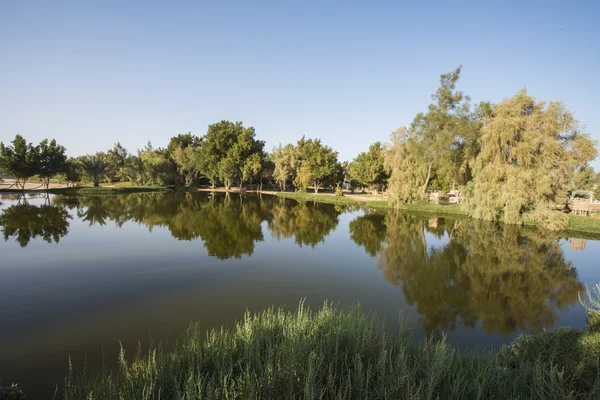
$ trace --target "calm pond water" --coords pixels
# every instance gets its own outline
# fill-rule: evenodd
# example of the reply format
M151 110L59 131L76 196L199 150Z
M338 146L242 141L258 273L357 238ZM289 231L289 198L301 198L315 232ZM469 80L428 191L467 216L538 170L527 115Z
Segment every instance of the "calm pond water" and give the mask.
M394 212L384 213L312 203L303 204L270 196L211 195L207 193L150 193L99 197L34 197L25 199L6 195L0 198L0 228L4 239L0 244L0 377L4 383L19 382L33 398L48 398L67 373L69 355L77 367L85 361L97 371L103 351L110 366L116 358L120 341L130 354L141 343L172 339L181 334L193 319L206 328L232 325L247 310L258 311L273 305L294 309L302 298L316 308L326 299L346 305L359 304L386 320L389 331L397 329L401 316L418 336L446 333L448 341L462 348L499 347L524 332L533 332L562 325L585 327L585 311L578 303L578 292L600 281L599 242L548 236L513 226L503 227L478 221L410 216Z

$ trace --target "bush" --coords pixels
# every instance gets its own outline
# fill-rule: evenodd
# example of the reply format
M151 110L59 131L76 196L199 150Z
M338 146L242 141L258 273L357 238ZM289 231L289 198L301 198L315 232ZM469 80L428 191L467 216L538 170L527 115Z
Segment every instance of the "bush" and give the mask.
M344 190L341 188L339 187L335 189L335 196L344 196Z
M26 396L24 392L19 388L17 384L13 384L10 386L0 386L0 400L25 400Z
M419 343L404 327L396 336L388 335L379 322L356 307L345 313L327 303L317 312L312 312L301 304L296 314L272 309L256 315L246 314L233 330L214 330L205 336L197 325L192 325L183 338L181 344L170 351L162 347L152 348L145 357L140 354L128 360L121 351L119 371L112 374L70 373L66 380L64 399L128 399L132 398L165 399L233 398L244 399L267 398L355 398L426 399L591 398L599 398L597 357L599 337L579 331L566 329L523 337L501 352L459 351L442 340L429 339Z
M588 300L584 301L581 297L581 295L579 299L581 304L586 308L587 312L587 329L592 332L600 333L600 284L597 284L592 291L587 290L587 296Z

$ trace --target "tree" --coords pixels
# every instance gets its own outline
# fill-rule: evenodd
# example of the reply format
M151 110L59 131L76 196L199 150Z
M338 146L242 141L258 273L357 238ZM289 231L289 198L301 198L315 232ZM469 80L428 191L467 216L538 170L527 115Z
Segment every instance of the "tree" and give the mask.
M172 184L175 182L176 166L171 160L166 157L161 149L156 150L147 150L140 153L139 157L142 163L144 171L144 179L146 184L154 184L159 185Z
M109 170L106 172L111 175L111 180L126 180L125 167L129 155L128 151L118 142L114 144L113 148L107 151L106 157L106 161L109 166Z
M271 157L273 159L274 165L273 177L279 184L281 191L285 190L287 183L293 181L295 177L296 167L296 151L293 145L289 144L284 147L279 143L279 146L274 148Z
M82 166L80 161L73 158L71 158L66 161L65 166L64 174L68 185L75 186L79 184L82 178Z
M47 190L49 189L50 179L57 175L57 174L65 172L67 156L65 147L58 145L54 139L49 142L46 138L39 144L37 154L38 161L37 164L37 172Z
M12 146L6 146L0 141L0 169L5 173L14 177L21 189L24 189L28 179L38 172L38 149L28 142L20 135L16 135L12 142Z
M461 92L456 90L456 83L460 77L461 66L454 71L440 76L440 86L437 91L432 97L434 103L430 104L427 113L421 113L416 116L411 126L416 144L412 149L418 153L418 159L424 163L427 171L422 187L422 194L426 192L433 174L439 175L438 179L456 181L459 175L458 168L460 164L460 145L463 141L463 136L470 131L471 125L469 98Z
M405 127L401 127L390 135L391 142L385 155L384 166L390 175L389 184L389 200L392 205L395 205L414 202L422 198L421 184L425 178L427 173L427 167L418 156L419 153L415 149L418 145L413 133Z
M387 181L388 177L384 165L384 159L385 149L381 142L376 142L369 147L369 151L360 153L350 165L350 174L353 178L369 188L370 192L377 192Z
M81 162L82 168L89 178L90 177L93 181L94 187L98 187L101 179L106 173L109 169L109 165L106 160L106 157L104 153L99 152L94 155L90 155L82 157Z
M194 147L196 148L201 146L202 139L189 132L185 134L179 134L171 138L168 145L166 149L166 156L170 158L174 158L174 154L177 149L185 149L189 147Z
M567 192L576 174L586 169L589 163L596 155L595 144L587 134L582 133L579 124L561 102L537 102L523 90L495 107L494 116L486 121L482 129L481 151L476 160L473 189L467 207L473 217L488 220L498 220L502 215L506 224L517 224L527 222L538 222L550 229L564 229L566 225L566 215L550 211L567 197Z
M200 147L190 146L185 147L176 147L172 155L173 160L177 167L178 172L184 176L186 185L190 185L198 178L199 172L199 162L201 150Z
M303 137L297 144L296 148L297 160L299 161L301 169L304 168L302 178L297 180L297 186L301 186L306 184L305 180L309 177L314 186L315 193L318 193L319 188L327 178L331 177L336 172L337 158L337 152L321 143L320 139L306 139Z
M241 189L244 183L254 178L261 168L263 156L264 142L256 139L254 127L245 128L241 122L234 123L222 120L218 123L210 125L206 134L203 138L203 142L199 156L199 162L200 172L209 178L214 187L217 178L222 181L227 189L234 183L238 183Z

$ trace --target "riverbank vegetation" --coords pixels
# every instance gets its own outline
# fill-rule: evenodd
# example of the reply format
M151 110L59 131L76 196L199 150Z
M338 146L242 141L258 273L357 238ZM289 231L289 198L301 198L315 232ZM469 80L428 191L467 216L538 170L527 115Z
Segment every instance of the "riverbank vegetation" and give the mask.
M259 140L253 127L246 127L240 122L221 121L209 126L205 135L200 137L187 133L172 137L165 148L154 148L151 143L132 154L118 143L105 152L67 159L65 148L54 141L43 140L37 147L17 134L11 145L0 144L0 170L17 180L17 185L23 188L28 179L40 179L46 188L54 177L59 176L61 181L73 186L88 182L97 187L103 182L128 182L137 186L173 186L222 185L228 190L235 185L244 190L262 190L264 185L284 191L305 191L310 188L317 194L321 188L337 188L338 197L343 197L342 186L351 191L368 189L373 194L384 190L391 206L397 208L425 208L421 204L429 198L428 193L453 191L462 203L462 212L470 217L513 224L535 224L554 231L569 229L569 220L564 211L575 196L587 196L600 188L600 178L589 164L597 155L596 144L567 107L560 102L537 101L524 90L498 103L484 101L473 105L469 97L457 88L461 67L440 77L440 85L426 111L418 114L408 127L402 127L391 134L389 143L376 142L352 161L340 162L337 151L317 139L303 137L294 144L278 145L268 154L264 141Z
M154 347L130 356L121 351L118 370L112 373L103 370L99 374L72 366L64 387L64 399L71 400L95 398L110 399L135 398L169 399L232 398L398 398L415 399L442 398L446 399L519 398L541 399L556 398L591 399L600 396L599 368L600 344L598 333L591 330L583 331L565 328L522 337L500 351L471 351L459 350L447 344L443 338L431 338L420 342L404 327L396 334L388 334L381 323L358 307L345 311L327 303L314 313L301 303L296 313L271 308L259 314L248 314L232 329L213 330L206 337L198 325L193 324L176 345Z

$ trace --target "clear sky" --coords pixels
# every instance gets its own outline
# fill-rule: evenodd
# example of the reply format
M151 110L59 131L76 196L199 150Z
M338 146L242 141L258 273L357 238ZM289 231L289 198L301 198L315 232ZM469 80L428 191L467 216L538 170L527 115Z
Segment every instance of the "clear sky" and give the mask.
M107 149L119 140L130 152L143 147L149 139L155 147L167 145L170 136L188 131L203 136L209 124L225 119L253 126L270 151L275 144L295 142L303 135L320 138L339 152L341 160L349 160L375 140L386 141L390 132L411 122L415 114L426 109L439 82L439 75L464 65L459 87L474 100L500 101L525 87L538 100L563 100L596 140L600 140L600 1L428 1L355 2L301 1L159 1L23 1L0 0L0 141L9 141L18 133L35 142L47 137L57 139L74 156Z

